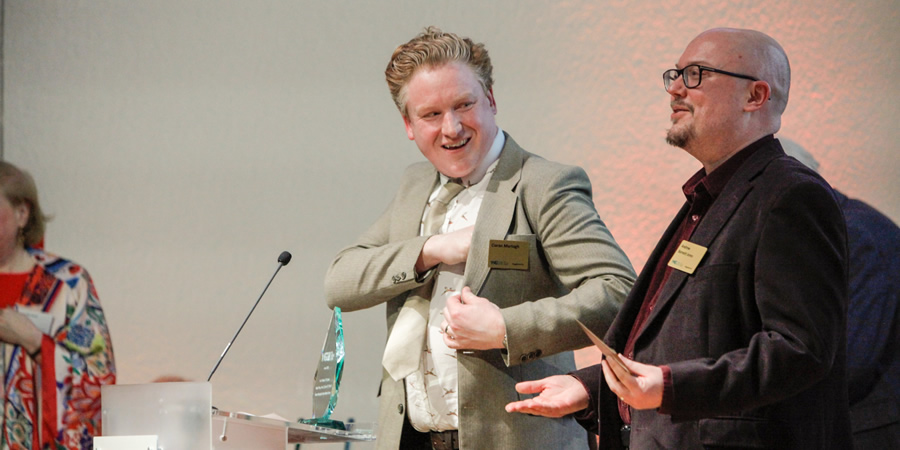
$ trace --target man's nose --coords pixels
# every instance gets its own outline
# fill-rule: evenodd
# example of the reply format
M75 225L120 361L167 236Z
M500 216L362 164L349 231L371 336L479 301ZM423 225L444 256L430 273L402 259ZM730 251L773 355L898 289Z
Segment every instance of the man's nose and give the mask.
M456 137L461 133L462 129L461 123L458 116L454 111L449 113L445 114L442 126L442 132L445 136L452 137Z
M683 76L680 76L670 82L668 88L665 90L674 97L684 97L684 92L686 89Z

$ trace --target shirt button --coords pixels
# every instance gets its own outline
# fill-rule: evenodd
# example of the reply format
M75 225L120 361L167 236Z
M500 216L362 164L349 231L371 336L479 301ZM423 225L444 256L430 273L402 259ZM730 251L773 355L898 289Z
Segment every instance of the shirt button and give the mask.
M700 220L700 215L696 214L694 214L693 216L692 214L691 220L694 222L696 222Z

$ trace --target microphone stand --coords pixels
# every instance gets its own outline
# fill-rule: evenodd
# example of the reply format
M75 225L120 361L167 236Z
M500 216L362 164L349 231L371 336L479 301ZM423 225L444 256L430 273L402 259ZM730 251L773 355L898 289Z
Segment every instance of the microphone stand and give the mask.
M234 342L265 293L273 280L282 267L288 264L291 259L291 254L285 251L280 254L278 261L279 264L275 271L246 317L232 338L227 344L221 355L209 375L207 382L209 382L233 343Z

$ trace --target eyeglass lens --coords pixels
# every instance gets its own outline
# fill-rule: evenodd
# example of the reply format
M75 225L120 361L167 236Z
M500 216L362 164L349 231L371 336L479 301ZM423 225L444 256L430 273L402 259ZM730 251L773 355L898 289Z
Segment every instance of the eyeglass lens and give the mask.
M701 76L701 70L699 66L695 65L691 65L681 69L671 69L664 72L663 76L665 89L668 90L673 82L681 75L686 88L692 88L696 87L700 84Z

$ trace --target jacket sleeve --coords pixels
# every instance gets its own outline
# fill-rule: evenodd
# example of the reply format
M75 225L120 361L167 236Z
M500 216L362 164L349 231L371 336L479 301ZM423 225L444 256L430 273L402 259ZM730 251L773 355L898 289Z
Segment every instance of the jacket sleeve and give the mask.
M116 372L111 341L107 323L92 281L86 270L80 267L80 272L67 283L64 289L66 306L66 324L58 329L52 339L46 336L42 345L42 373L54 375L41 377L45 423L55 423L59 431L55 438L62 437L61 443L68 448L77 444L84 435L99 434L101 417L100 392L101 385L115 383ZM47 406L52 398L52 408ZM52 419L46 414L55 415ZM43 440L48 443L49 437Z
M325 278L325 295L327 303L330 308L338 307L347 312L373 307L414 288L419 286L431 276L433 271L428 272L417 278L414 266L428 236L418 236L391 242L390 235L392 217L403 192L402 188L383 214L351 245L341 250L330 265Z
M579 320L599 335L603 335L612 322L635 280L635 273L629 260L598 215L593 203L590 182L585 172L577 167L553 165L556 169L523 177L520 195L550 271L564 288L562 296L540 298L503 308L502 313L506 324L508 341L508 353L504 356L510 366L529 361L528 353L546 356L587 346L590 342L575 321Z

